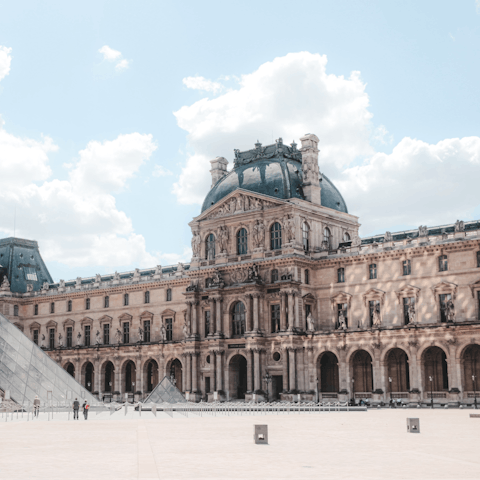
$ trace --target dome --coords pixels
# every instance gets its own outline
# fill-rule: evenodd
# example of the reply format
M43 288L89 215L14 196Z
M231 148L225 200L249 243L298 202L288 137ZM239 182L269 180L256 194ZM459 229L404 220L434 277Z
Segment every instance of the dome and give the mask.
M301 158L301 152L297 151L295 143L290 147L281 144L281 151L279 151L278 144L260 148L256 143L257 149L246 152L235 151L235 166L230 172L218 180L207 195L202 206L202 212L214 205L233 191L239 188L253 192L268 195L275 198L284 199L295 198L304 199L303 190L303 176ZM341 212L348 213L345 201L335 185L323 174L320 181L321 191L321 205Z

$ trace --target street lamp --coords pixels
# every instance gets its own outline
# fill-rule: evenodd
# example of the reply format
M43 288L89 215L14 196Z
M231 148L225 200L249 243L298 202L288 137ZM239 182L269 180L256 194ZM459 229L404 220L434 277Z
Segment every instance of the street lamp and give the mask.
M477 409L477 405L476 390L476 376L474 375L472 375L473 386L474 390L474 408Z
M267 370L263 378L266 384L267 402L269 402L269 383L272 382L272 377L269 373Z
M431 401L431 406L432 410L434 408L433 405L433 376L429 376L430 385Z
M389 384L390 396L390 406L392 406L392 378L390 377L388 377Z

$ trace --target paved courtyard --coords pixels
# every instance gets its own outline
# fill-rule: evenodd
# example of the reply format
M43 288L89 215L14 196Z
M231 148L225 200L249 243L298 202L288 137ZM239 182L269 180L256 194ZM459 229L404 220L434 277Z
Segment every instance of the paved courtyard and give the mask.
M67 421L65 414L59 414L48 422L46 416L38 421L0 421L0 476L1 480L20 479L80 479L84 480L159 479L387 479L480 479L480 418L469 418L470 410L393 409L363 412L337 412L310 414L242 416L192 417L159 415L156 419L151 412L143 412L140 419L138 412L92 415L89 420ZM253 444L253 424L269 424L269 446ZM406 430L406 418L410 417L420 417L421 434L409 434Z

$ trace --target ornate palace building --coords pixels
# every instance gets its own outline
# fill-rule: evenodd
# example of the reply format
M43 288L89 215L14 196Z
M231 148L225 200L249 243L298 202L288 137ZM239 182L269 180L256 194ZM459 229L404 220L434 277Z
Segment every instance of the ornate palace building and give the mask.
M193 258L189 264L116 273L53 283L35 242L13 238L0 240L0 311L99 399L145 398L164 376L175 377L176 385L192 400L254 399L309 399L368 400L371 404L397 399L412 403L456 404L473 402L480 368L480 222L457 222L453 225L358 238L359 218L349 213L340 192L318 168L318 138L310 133L301 138L301 148L278 141L243 152L236 150L233 169L227 172L228 161L221 157L211 161L212 187L206 197L200 215L191 221Z

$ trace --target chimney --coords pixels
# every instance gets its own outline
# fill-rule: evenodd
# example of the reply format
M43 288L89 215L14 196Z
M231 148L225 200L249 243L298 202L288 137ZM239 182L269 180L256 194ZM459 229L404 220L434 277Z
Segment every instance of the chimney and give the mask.
M317 205L321 205L321 198L320 175L318 163L318 146L319 140L317 136L313 134L307 134L300 138L302 146L300 150L302 154L303 186L304 194L307 200Z
M212 183L211 188L222 178L227 174L227 169L228 161L223 157L218 157L210 161L212 167L210 171L212 178Z

